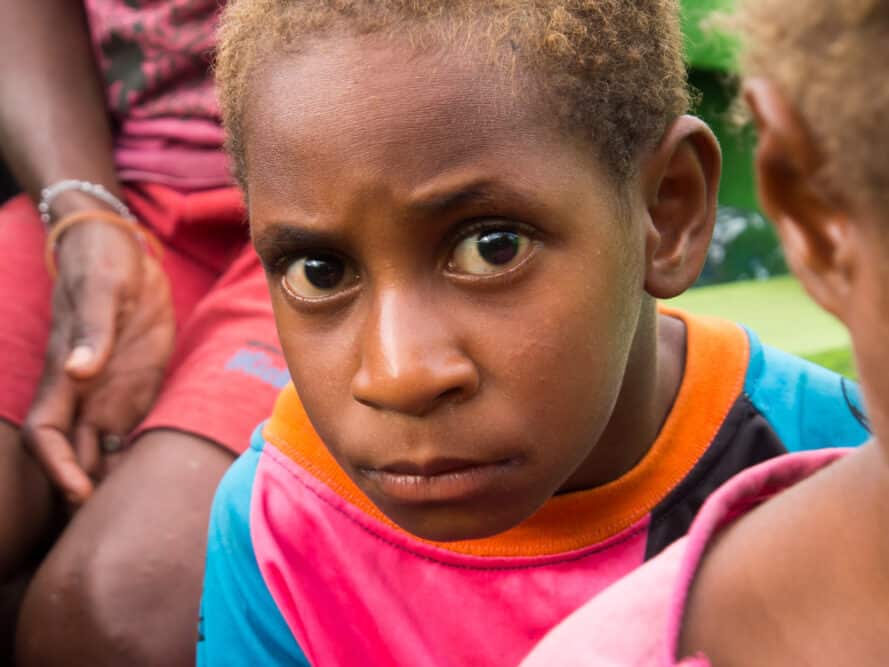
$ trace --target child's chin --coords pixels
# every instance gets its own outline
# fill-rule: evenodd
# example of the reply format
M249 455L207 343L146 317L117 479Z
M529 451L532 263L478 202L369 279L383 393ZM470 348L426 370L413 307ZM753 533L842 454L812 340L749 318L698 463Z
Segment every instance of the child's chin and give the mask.
M504 515L502 506L495 512L479 508L452 507L402 508L380 507L381 511L402 529L421 539L437 542L455 542L488 538L505 532L519 524L527 517L523 515Z

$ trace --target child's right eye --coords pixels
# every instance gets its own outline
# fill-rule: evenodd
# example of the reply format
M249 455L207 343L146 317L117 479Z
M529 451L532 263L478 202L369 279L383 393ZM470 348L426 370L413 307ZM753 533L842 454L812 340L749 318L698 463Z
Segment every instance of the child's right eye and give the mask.
M346 261L335 255L328 253L317 253L298 258L289 265L282 279L285 289L294 297L305 300L319 300L334 296L351 286L357 281L357 274Z

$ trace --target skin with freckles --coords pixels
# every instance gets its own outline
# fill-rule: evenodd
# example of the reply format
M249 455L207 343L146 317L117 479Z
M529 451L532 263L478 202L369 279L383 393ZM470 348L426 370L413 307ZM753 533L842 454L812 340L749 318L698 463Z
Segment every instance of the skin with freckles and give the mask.
M627 182L618 185L583 140L561 131L536 109L533 85L462 53L425 54L377 36L317 40L299 53L278 56L256 70L244 122L249 210L254 244L266 268L280 336L293 381L313 425L342 468L384 513L410 533L435 541L479 538L505 531L530 516L555 494L599 486L627 472L647 452L670 408L681 381L685 341L682 323L656 314L654 298L676 295L692 284L703 262L714 216L720 154L710 131L695 118L677 118Z

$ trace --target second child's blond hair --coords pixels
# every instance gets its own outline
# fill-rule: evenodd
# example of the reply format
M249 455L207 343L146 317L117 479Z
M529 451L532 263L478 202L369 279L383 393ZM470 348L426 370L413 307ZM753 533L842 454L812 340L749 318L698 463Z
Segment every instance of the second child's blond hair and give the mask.
M889 63L889 0L744 0L738 14L743 44L741 65L745 76L764 76L775 82L801 114L825 158L823 177L824 188L834 195L876 211L884 211L889 203L889 81L885 72Z

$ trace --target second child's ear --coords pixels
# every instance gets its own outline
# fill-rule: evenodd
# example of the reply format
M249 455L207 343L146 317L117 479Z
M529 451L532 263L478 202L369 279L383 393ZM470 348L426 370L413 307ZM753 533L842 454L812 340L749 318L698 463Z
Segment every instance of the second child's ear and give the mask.
M764 210L778 230L788 265L812 297L824 308L843 319L843 306L847 303L855 260L855 238L844 207L825 193L819 179L822 159L807 125L777 87L770 80L755 78L745 82L743 94L757 124L758 141L755 164L759 197Z
M718 191L722 162L720 146L710 128L700 119L690 116L681 116L670 125L658 146L644 163L640 174L650 221L646 234L646 274L645 289L651 296L662 299L672 298L682 293L694 283L703 268L715 224Z

